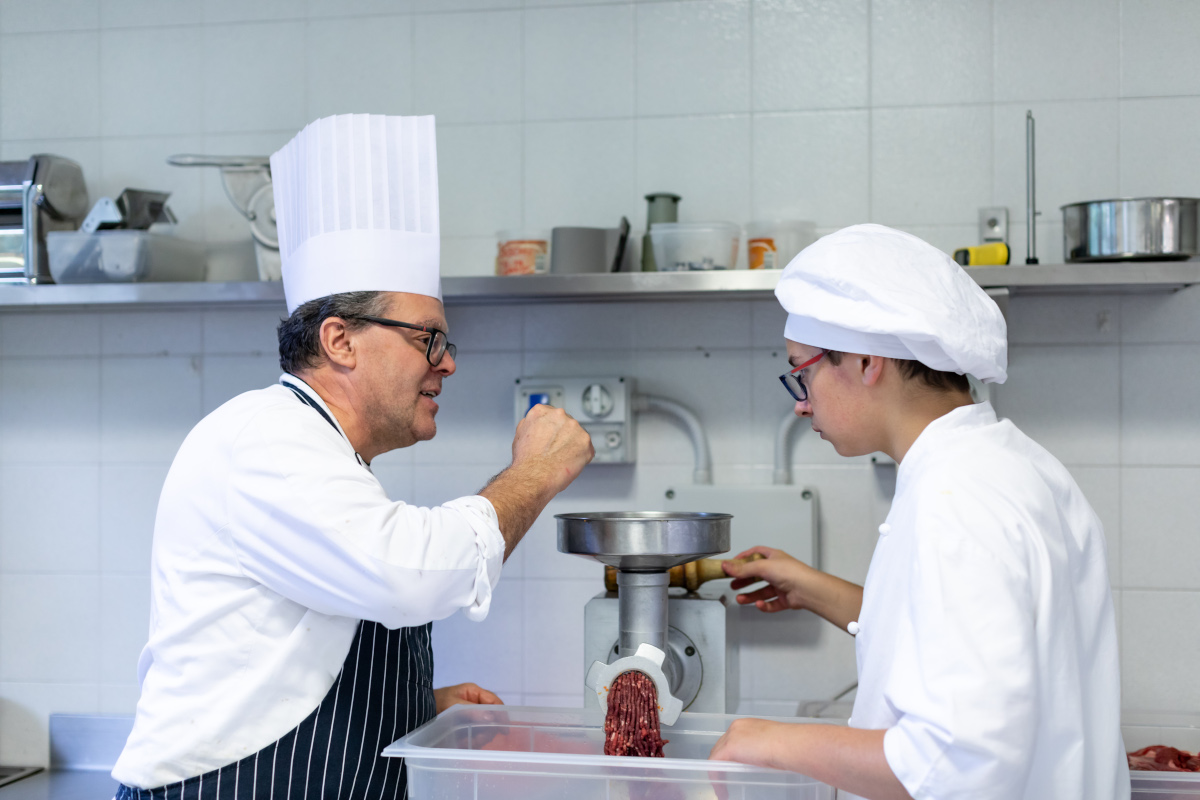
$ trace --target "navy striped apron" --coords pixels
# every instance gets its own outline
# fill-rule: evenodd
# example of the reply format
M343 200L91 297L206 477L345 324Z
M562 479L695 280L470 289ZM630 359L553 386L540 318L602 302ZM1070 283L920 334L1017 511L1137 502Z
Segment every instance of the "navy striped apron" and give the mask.
M407 798L406 767L402 759L380 757L382 748L433 718L436 713L432 682L431 624L391 630L376 622L361 621L342 668L332 687L314 711L289 733L261 750L237 762L179 782L152 789L138 789L120 785L114 800L367 800ZM293 386L285 383L300 399L317 410L333 425L326 412Z

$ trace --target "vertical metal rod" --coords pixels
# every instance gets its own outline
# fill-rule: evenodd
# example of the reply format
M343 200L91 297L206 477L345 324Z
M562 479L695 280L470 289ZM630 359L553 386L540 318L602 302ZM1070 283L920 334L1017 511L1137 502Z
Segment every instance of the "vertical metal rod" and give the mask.
M1031 109L1027 110L1026 125L1027 165L1027 264L1037 264L1038 260L1036 256L1036 221L1035 180L1035 124Z

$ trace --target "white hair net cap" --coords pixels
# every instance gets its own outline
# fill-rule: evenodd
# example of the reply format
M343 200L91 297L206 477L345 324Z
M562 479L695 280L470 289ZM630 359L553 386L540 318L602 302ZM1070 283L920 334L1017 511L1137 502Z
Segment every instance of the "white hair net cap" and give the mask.
M824 236L795 257L783 271L775 293L788 315L784 337L800 344L831 350L918 361L935 370L971 375L984 382L1003 383L1007 377L1007 327L999 307L961 267L946 254L913 235L876 224L860 224Z

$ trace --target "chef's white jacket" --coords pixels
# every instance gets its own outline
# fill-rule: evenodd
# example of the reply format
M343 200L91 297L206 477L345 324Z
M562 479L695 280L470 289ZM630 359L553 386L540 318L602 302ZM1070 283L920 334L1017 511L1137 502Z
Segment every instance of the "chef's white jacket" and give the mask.
M379 622L390 628L421 625L464 609L473 620L485 618L501 570L504 545L493 506L482 496L460 498L431 509L390 500L342 432L283 385L277 385L237 396L203 419L184 440L165 481L156 516L151 567L151 614L149 640L138 661L141 692L132 733L111 774L127 786L152 788L201 774L251 755L289 732L317 707L336 679L361 619ZM286 374L280 378L296 386L336 421L320 398L298 378Z
M958 408L927 426L899 465L894 503L880 533L866 581L856 640L859 685L850 725L866 729L887 729L883 748L889 765L913 798L1105 800L1130 796L1129 776L1120 730L1120 694L1116 632L1102 525L1064 466L1007 420L999 421L989 403Z

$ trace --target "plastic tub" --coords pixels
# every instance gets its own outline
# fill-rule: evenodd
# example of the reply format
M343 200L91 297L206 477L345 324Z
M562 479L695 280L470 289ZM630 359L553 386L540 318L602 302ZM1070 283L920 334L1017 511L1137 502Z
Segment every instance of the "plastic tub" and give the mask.
M117 229L87 233L78 231L48 232L46 239L47 252L51 274L56 283L94 283L148 281L202 281L205 275L204 249L201 245L172 236L137 230Z
M732 223L712 222L708 223L653 223L650 229L651 242L658 271L676 271L730 269L737 267L740 227Z
M576 709L457 705L386 748L382 755L407 759L409 797L415 800L531 800L537 798L580 800L610 800L614 798L723 798L789 800L833 800L834 788L799 774L727 762L707 761L711 748L737 716L683 713L675 725L663 729L666 759L603 756L603 716L599 709Z
M799 252L817 239L816 226L812 222L789 220L752 221L746 225L747 254L747 264L749 269L783 269Z
M550 235L548 231L502 230L497 233L498 247L495 269L495 274L499 276L541 274L548 272L549 266L548 258Z
M1165 745L1195 753L1200 751L1200 716L1188 714L1125 712L1122 716L1122 732L1126 750L1132 752L1151 745ZM1200 800L1200 773L1163 772L1135 770L1130 772L1132 793L1131 800Z

